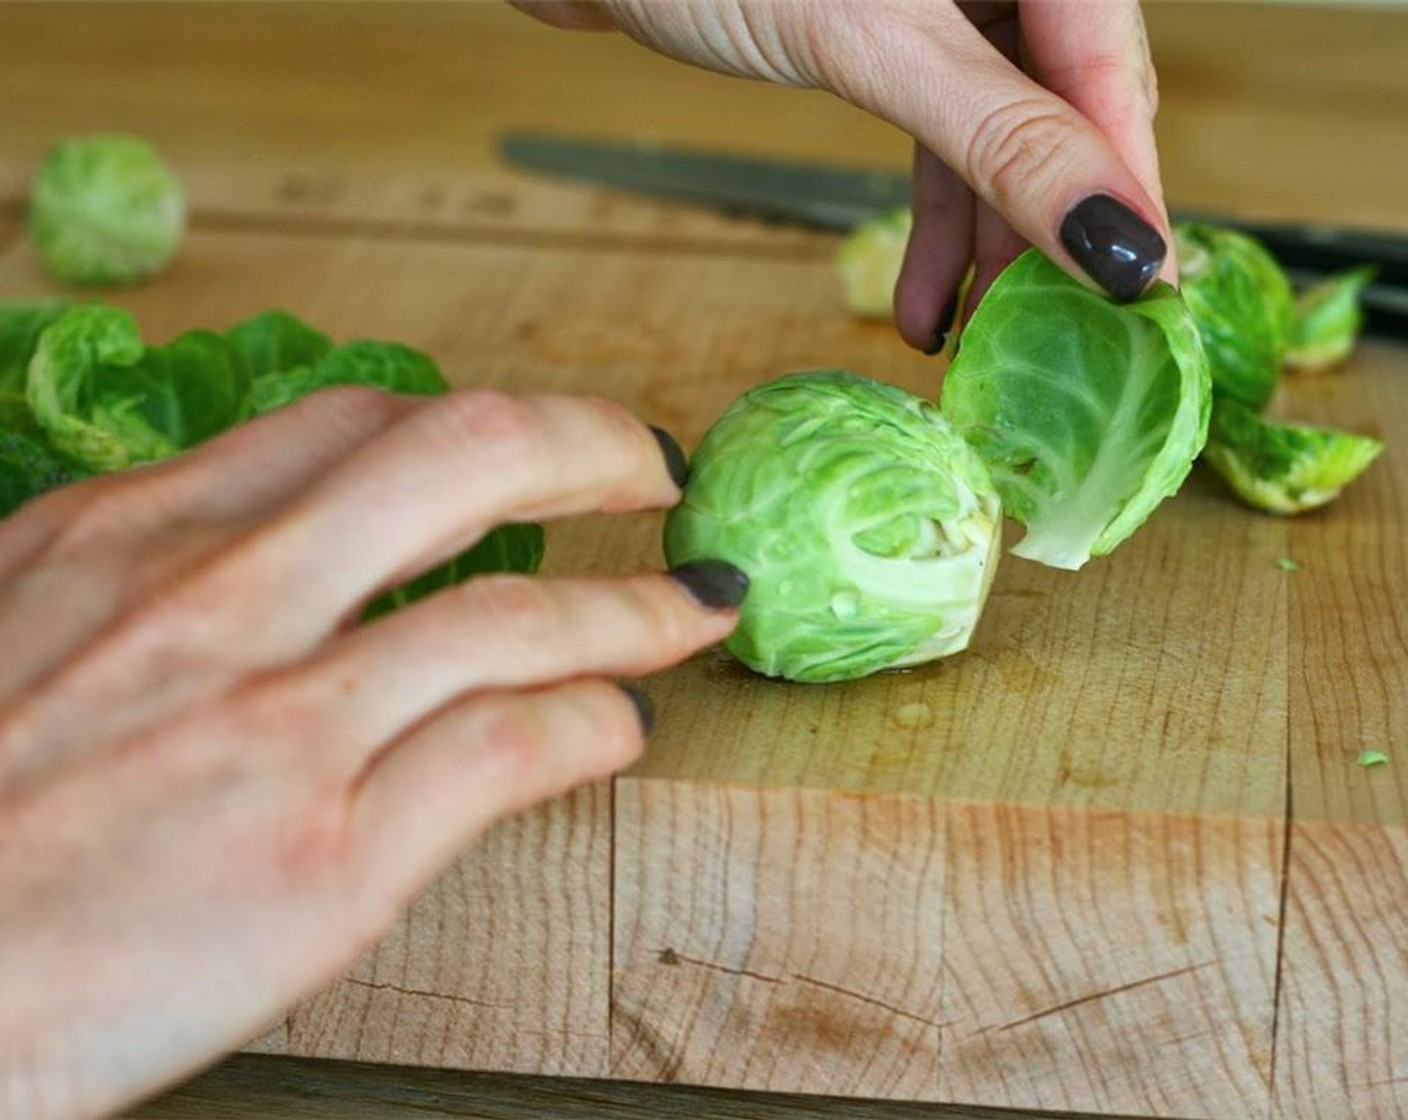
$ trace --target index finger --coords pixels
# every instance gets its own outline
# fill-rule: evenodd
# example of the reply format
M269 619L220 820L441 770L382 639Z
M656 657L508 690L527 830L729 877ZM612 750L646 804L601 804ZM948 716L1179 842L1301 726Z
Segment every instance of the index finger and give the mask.
M308 620L341 616L378 591L452 556L500 524L541 520L588 512L623 512L666 507L678 501L684 477L684 458L671 438L645 425L621 406L602 399L555 395L517 396L487 389L452 393L412 413L346 460L282 512L262 536L259 550L289 558Z
M1104 133L1166 220L1153 123L1158 103L1157 81L1140 8L1135 0L1042 0L1020 4L1020 18L1026 67L1041 84L1074 107ZM1170 281L1177 279L1172 243L1161 274Z

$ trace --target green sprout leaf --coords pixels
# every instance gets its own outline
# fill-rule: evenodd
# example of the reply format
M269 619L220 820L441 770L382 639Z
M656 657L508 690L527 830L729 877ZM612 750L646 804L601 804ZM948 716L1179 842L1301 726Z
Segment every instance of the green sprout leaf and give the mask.
M860 224L843 241L835 256L835 266L841 281L845 303L851 313L861 317L888 320L893 318L893 298L912 224L910 208L904 207Z
M208 331L191 331L162 347L144 348L135 319L126 311L96 304L73 307L43 332L29 368L26 398L33 414L55 448L91 471L104 472L168 458L238 423L250 414L251 377L243 357L225 338Z
M27 371L43 330L63 315L69 305L62 302L14 302L0 303L0 429L19 432L37 433L38 429L26 400Z
M670 564L721 558L743 569L752 581L739 624L726 646L739 660L760 673L808 683L847 680L890 668L927 662L966 648L980 616L999 556L1001 506L982 462L932 404L896 388L843 371L818 371L784 377L749 390L726 410L698 445L683 500L666 518L665 551Z
M1035 250L1028 250L999 276L966 325L959 351L943 381L942 411L985 460L1008 514L1028 529L1013 553L1056 567L1076 570L1092 556L1106 555L1135 531L1183 482L1206 437L1210 398L1208 368L1193 320L1175 289L1158 282L1144 299L1121 306L1083 287Z
M1368 436L1305 425L1272 422L1260 417L1237 401L1218 396L1214 403L1210 435L1203 457L1241 499L1253 508L1279 514L1295 514L1320 507L1335 499L1347 484L1360 475L1384 450L1381 442Z
M525 523L500 526L473 546L447 562L381 595L368 605L362 620L370 621L425 597L453 586L475 575L499 572L534 573L539 569L545 550L545 532L539 524Z
M338 385L366 385L392 392L431 396L448 391L448 383L432 360L422 353L397 343L367 340L357 340L327 352L312 364L283 369L256 378L254 385L255 411L262 414L287 405L313 392Z
M1357 758L1357 765L1366 769L1378 766L1385 766L1390 762L1389 757L1386 753L1376 750L1364 750Z
M0 518L7 517L29 501L47 492L88 476L87 472L62 456L44 442L42 437L25 435L10 431L0 431Z
M1293 573L1300 571L1301 565L1296 561L1289 557L1279 557L1276 562L1277 566L1282 572Z
M314 365L332 349L332 343L328 336L316 330L285 310L267 310L224 331L224 336L244 358L255 381L257 398L259 382L264 379L296 368Z
M185 227L185 205L180 183L152 146L138 137L118 134L103 134L67 140L50 149L33 185L29 219L30 234L41 259L53 276L62 282L79 285L127 284L150 276L161 270L175 253Z
M1297 299L1289 347L1284 358L1288 370L1305 373L1323 372L1344 361L1352 352L1364 322L1360 301L1361 294L1378 271L1372 266L1364 266L1324 280L1306 289Z
M1173 229L1179 261L1180 289L1195 322L1206 353L1214 389L1258 410L1269 400L1275 389L1292 330L1294 307L1291 285L1277 262L1258 240L1240 232L1201 224L1180 224Z

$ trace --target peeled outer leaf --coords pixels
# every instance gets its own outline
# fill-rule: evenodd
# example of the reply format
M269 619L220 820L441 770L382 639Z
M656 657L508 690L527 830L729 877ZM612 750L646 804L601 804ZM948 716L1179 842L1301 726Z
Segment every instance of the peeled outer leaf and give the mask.
M1279 514L1294 514L1323 506L1338 496L1342 488L1363 472L1383 450L1382 443L1368 436L1303 425L1274 423L1260 417L1237 401L1219 397L1214 404L1211 434L1203 456L1243 501L1255 508Z
M909 208L901 208L861 224L846 237L838 251L834 262L842 283L845 302L849 311L857 316L888 320L893 318L893 298L912 224L912 216Z
M1191 223L1176 225L1174 232L1179 261L1179 287L1197 326L1207 357L1215 390L1260 409L1273 395L1292 330L1294 303L1290 283L1274 258L1257 240L1238 231Z
M540 524L508 524L497 528L472 547L446 563L378 597L369 604L363 616L363 621L371 621L424 597L455 585L475 575L503 572L533 574L539 569L545 550L545 534Z
M35 179L28 218L31 237L44 264L57 279L70 284L122 284L148 277L163 268L177 249L186 224L185 202L180 182L149 143L137 137L120 134L101 134L66 140L52 147Z
M43 330L64 314L69 305L60 301L42 302L0 302L0 428L11 431L34 432L39 431L26 400L27 370Z
M1294 323L1289 347L1285 356L1286 369L1313 374L1329 369L1346 359L1352 351L1365 320L1359 302L1361 294L1378 271L1372 266L1364 266L1324 280L1308 288L1297 297Z
M257 413L262 414L287 405L313 392L338 385L367 385L393 392L420 395L437 395L448 390L448 384L433 361L423 353L397 343L359 339L330 351L314 364L264 375L256 379L254 385L254 406Z
M87 473L55 452L38 438L33 438L13 432L0 431L0 518L7 517L27 502L49 491L87 477Z
M328 336L316 330L286 311L274 309L260 313L226 330L223 336L242 354L254 379L305 366L312 366L333 348Z
M1209 370L1193 320L1176 290L1160 282L1143 299L1121 306L1083 287L1035 250L1026 251L998 277L965 327L961 346L943 381L943 412L986 462L1008 514L1028 530L1013 553L1057 568L1078 569L1092 556L1106 555L1136 530L1163 500L1177 491L1206 439L1210 402Z
M1000 505L984 465L932 404L899 389L840 370L786 376L746 392L718 418L697 449L682 502L667 516L664 545L671 565L702 559L726 559L747 573L752 583L727 649L757 672L803 682L837 681L933 660L966 648L982 611L999 556Z
M144 348L133 316L120 309L98 305L75 306L43 332L28 372L27 399L32 412L55 448L92 471L104 472L170 457L244 420L250 413L251 378L243 358L225 338L207 331L191 331L163 347Z

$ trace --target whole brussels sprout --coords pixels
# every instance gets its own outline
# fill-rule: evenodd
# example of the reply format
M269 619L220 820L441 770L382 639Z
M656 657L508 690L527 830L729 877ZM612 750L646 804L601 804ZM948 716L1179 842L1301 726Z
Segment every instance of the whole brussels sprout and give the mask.
M140 138L118 134L102 134L62 141L51 149L34 182L29 215L29 232L42 261L56 279L74 285L129 284L159 272L176 252L185 226L186 212L182 186L152 146Z
M732 404L709 431L695 453L683 501L667 517L664 548L671 564L711 558L730 561L749 575L750 589L727 649L759 673L805 682L837 681L936 659L966 648L980 615L1000 554L1000 503L983 463L932 404L906 392L842 370L789 375L750 390Z
M1209 364L1214 389L1257 410L1273 395L1290 339L1295 316L1295 303L1291 285L1277 262L1259 241L1239 231L1188 222L1173 229L1179 260L1179 287L1198 329Z

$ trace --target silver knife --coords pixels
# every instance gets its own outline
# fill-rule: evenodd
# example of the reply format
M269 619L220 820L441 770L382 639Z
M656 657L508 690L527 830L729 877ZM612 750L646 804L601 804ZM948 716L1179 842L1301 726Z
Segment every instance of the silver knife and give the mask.
M721 212L842 232L909 202L909 175L900 171L763 158L658 145L606 141L530 132L511 132L500 139L500 154L507 164L525 170L623 189L635 193L705 206ZM1174 209L1174 221L1199 221L1240 229L1260 239L1294 278L1303 282L1363 264L1376 265L1375 281L1363 292L1367 331L1408 339L1408 236L1391 232L1311 224L1260 223Z

